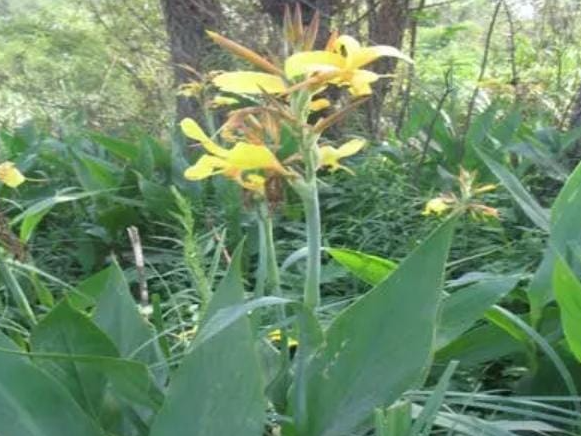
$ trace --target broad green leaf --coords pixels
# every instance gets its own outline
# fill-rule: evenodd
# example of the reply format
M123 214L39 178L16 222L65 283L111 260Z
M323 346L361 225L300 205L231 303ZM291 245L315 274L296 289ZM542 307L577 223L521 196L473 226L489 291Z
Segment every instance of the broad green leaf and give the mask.
M132 161L135 161L139 157L140 149L134 144L112 137L93 132L88 135L94 142L100 145L118 157Z
M581 242L581 226L579 226L579 212L581 208L581 162L569 177L552 206L551 213L550 239L551 249L546 250L542 262L535 275L529 289L529 297L531 301L534 323L540 316L540 312L544 306L553 300L553 273L555 262L555 255L557 254L566 258L571 247Z
M346 434L370 414L378 406L392 404L407 390L415 386L425 373L431 359L445 265L455 220L449 220L441 226L421 245L384 281L339 315L328 329L324 342L306 368L305 377L307 414L296 414L295 423L300 436L336 436Z
M87 278L78 284L73 292L69 292L67 296L71 305L80 310L84 310L95 305L99 299L101 294L110 286L115 286L117 276L116 265L112 265Z
M569 266L565 262L562 258L558 258L556 262L555 268L553 276L555 296L560 309L562 325L568 345L575 356L581 363L581 283Z
M518 178L509 171L506 167L495 160L480 148L474 147L477 153L490 170L501 182L511 194L523 211L531 220L535 224L541 229L547 232L549 231L549 216L546 210L542 208L531 194L527 191Z
M166 401L153 424L151 436L188 436L192 435L215 436L235 435L240 436L262 436L266 417L263 380L249 320L243 317L210 338L200 343L196 340L170 383ZM242 304L244 296L240 267L240 248L236 254L227 274L219 286L208 308L203 325L221 309Z
M358 278L371 285L376 285L384 279L397 268L397 264L391 260L353 250L333 248L327 248L326 250L333 258L336 261Z
M436 344L438 349L442 348L453 341L470 328L473 324L484 316L485 312L499 300L510 292L516 285L519 279L519 276L508 276L483 280L453 293L444 300L442 313L438 328Z
M137 360L149 365L161 363L162 358L152 329L139 312L137 305L132 296L122 271L116 263L109 268L104 288L98 298L94 313L94 321L113 341L119 351L121 357L125 357ZM161 377L163 371L161 371L156 376Z
M11 226L21 222L20 233L20 238L23 242L27 242L35 229L45 216L49 213L52 208L59 204L60 204L79 200L99 194L94 192L69 192L65 189L51 197L41 200L29 207L23 212L17 216L11 221Z
M113 343L88 317L72 308L66 299L54 308L33 330L31 336L31 352L36 353L59 353L71 355L104 356L116 357L118 353ZM68 389L71 394L84 410L96 417L100 414L105 388L106 377L99 371L75 361L41 359L37 363Z
M78 179L83 188L88 191L108 190L118 188L121 182L122 174L119 168L108 162L82 152L73 151L73 166Z
M18 351L17 347L7 338L0 333L0 434L8 436L63 436L63 434L90 436L104 436L104 432L86 415L65 388L53 378L32 363L27 357L5 352L6 351Z
M508 335L504 330L494 324L477 327L467 332L443 348L438 350L436 356L437 362L443 365L452 360L458 360L462 366L468 367L472 367L504 357L515 354L522 354L526 349L526 345L512 336Z

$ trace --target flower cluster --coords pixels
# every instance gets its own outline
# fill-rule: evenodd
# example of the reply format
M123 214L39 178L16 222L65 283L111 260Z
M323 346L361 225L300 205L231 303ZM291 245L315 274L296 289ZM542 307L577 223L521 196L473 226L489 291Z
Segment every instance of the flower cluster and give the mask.
M266 182L270 176L284 177L293 182L301 179L308 166L315 170L326 167L332 171L339 169L351 171L339 162L343 159L357 153L366 145L363 139L353 139L336 148L331 145L317 145L321 132L340 119L356 105L356 101L321 120L314 126L308 125L311 114L333 107L332 103L320 94L330 86L347 89L351 98L360 99L372 93L371 84L380 79L381 75L363 68L381 57L390 56L412 61L397 49L387 46L364 47L352 37L333 33L323 50L313 50L319 19L317 15L305 30L298 18L292 19L287 12L284 25L287 44L294 50L280 66L255 52L217 33L208 32L209 37L217 44L256 67L259 71L239 71L211 74L206 82L220 93L210 102L210 107L237 106L229 114L227 120L214 137L208 136L194 120L187 118L180 123L184 134L201 145L206 152L184 173L188 180L199 180L219 174L233 180L246 189L264 195ZM286 128L294 132L300 145L293 150L285 150L280 141L281 131ZM199 83L184 87L181 92L194 95L200 92ZM252 102L244 107L244 102Z

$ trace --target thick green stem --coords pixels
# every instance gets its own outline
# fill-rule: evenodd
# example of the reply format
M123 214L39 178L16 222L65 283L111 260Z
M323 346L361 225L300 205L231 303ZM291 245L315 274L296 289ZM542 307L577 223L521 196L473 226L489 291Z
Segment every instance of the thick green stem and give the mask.
M308 254L304 293L304 302L307 307L316 308L320 303L320 285L321 263L321 228L318 192L315 180L309 187L307 195L303 196L303 201L305 212Z
M320 303L320 284L321 262L321 228L320 213L316 172L318 165L317 140L317 136L306 136L303 141L303 155L305 163L305 189L301 196L303 203L305 214L305 219L307 238L307 265L304 292L304 302L307 307L312 308L316 308Z

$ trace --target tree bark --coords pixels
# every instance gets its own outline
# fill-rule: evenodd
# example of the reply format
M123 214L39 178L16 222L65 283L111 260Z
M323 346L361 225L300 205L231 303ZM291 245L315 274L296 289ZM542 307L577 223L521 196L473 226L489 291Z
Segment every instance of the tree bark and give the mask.
M216 49L205 34L205 30L218 30L222 21L221 6L219 0L160 0L166 24L170 47L171 61L173 66L176 86L188 83L195 79L191 73L181 66L186 65L198 71L203 72L204 59ZM200 110L199 103L193 98L177 96L176 114L178 121L186 117L196 117Z
M376 2L373 0L368 0L368 4L371 9L368 16L370 45L388 45L401 49L406 29L408 25L410 0L381 0L379 7L375 12ZM382 113L382 109L385 98L392 85L392 80L388 79L384 79L377 82L375 86L374 93L368 107L368 125L370 132L373 137L377 138L380 132L380 122ZM397 66L397 58L385 58L375 63L374 66L375 71L381 74L393 74Z

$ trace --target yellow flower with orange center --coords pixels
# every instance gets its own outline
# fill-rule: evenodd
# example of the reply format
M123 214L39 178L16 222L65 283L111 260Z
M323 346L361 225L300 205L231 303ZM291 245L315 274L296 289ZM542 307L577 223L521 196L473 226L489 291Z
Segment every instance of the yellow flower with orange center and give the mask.
M182 130L186 136L201 143L207 153L202 156L194 165L186 169L184 175L186 179L194 181L204 179L214 175L221 174L235 181L247 189L262 193L264 189L265 180L260 174L244 174L248 171L270 170L283 174L288 174L272 151L265 146L246 142L237 142L232 149L227 149L220 146L207 136L200 126L193 119L187 118L181 122Z

